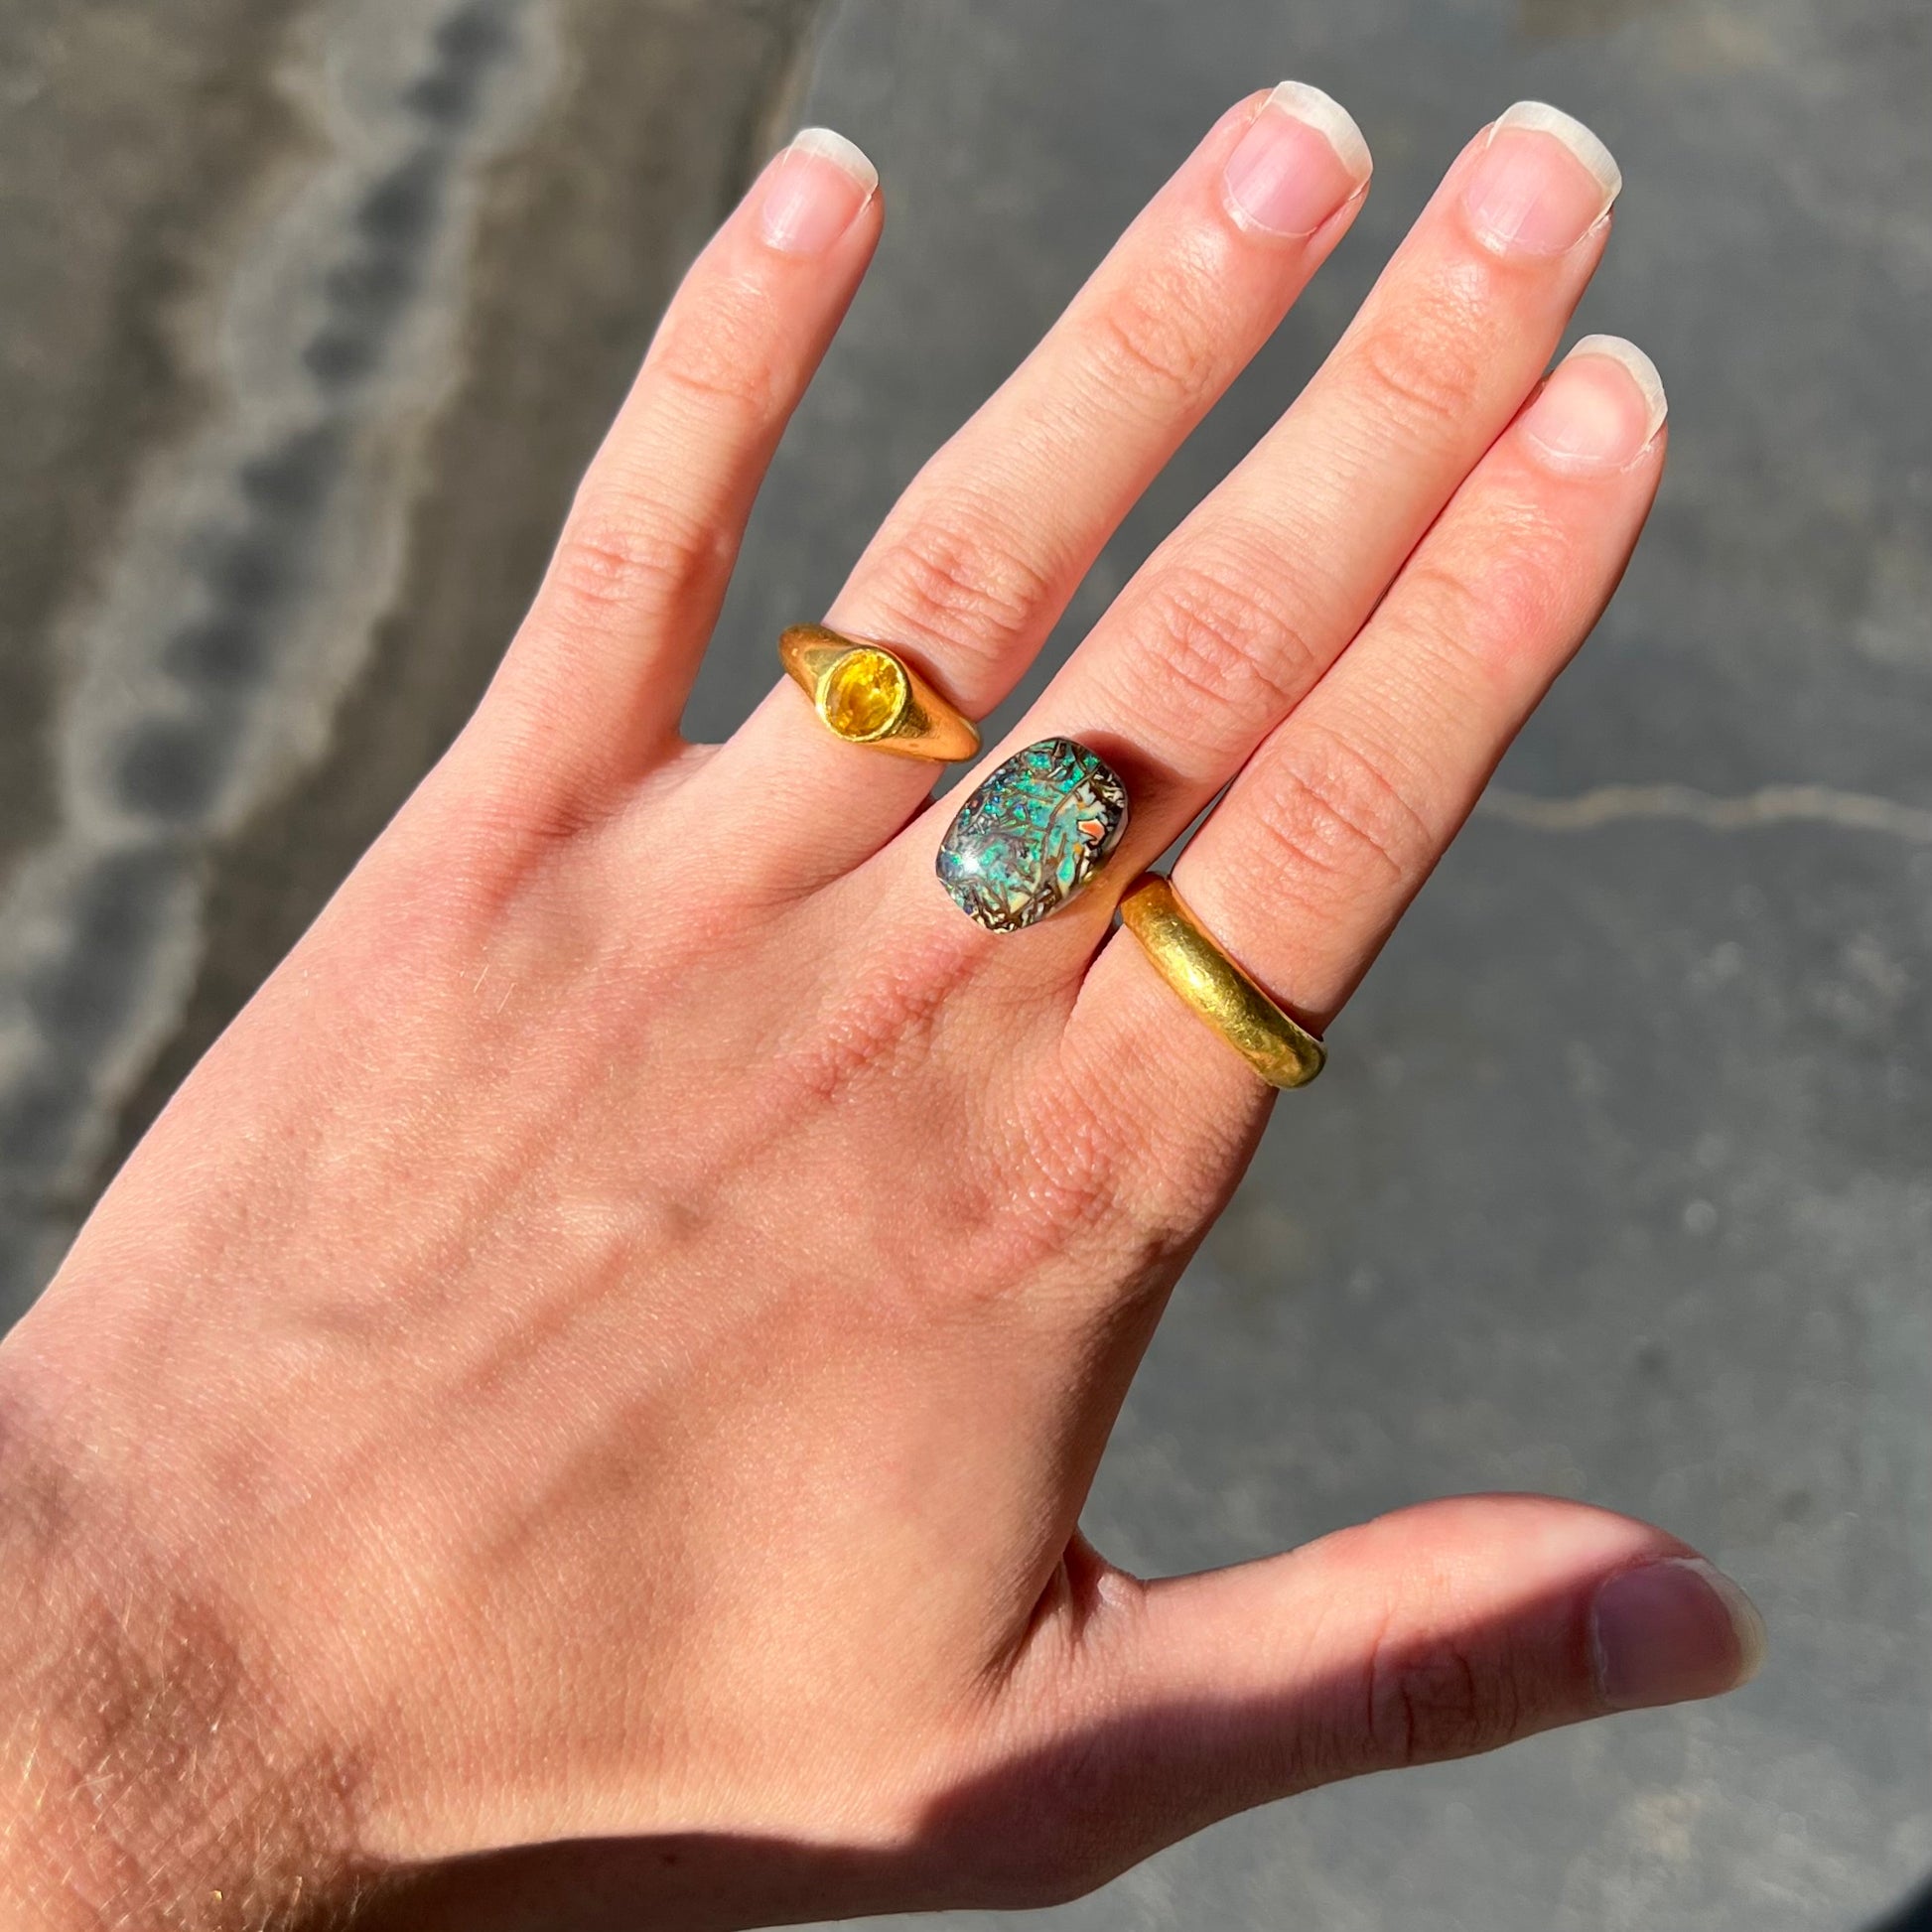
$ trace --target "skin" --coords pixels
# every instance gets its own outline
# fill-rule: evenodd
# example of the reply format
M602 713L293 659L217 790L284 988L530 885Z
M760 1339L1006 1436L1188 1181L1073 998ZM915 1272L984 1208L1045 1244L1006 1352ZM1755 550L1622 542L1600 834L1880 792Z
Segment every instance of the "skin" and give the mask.
M1173 1281L1243 1172L1273 1096L1109 924L1118 894L1226 785L1175 877L1213 933L1311 1027L1326 1028L1616 583L1658 483L1665 441L1621 362L1587 356L1549 379L1609 425L1607 458L1553 450L1534 396L1609 224L1553 251L1501 244L1464 203L1488 135L1464 152L1314 383L1130 584L1004 749L1064 732L1104 752L1136 798L1128 844L1084 898L1025 935L989 935L958 914L931 875L953 798L927 804L932 769L837 742L784 682L725 747L688 746L677 725L767 458L874 252L884 207L822 157L780 157L695 264L580 495L546 583L475 720L136 1151L46 1297L0 1350L0 1567L10 1586L0 1717L0 1917L19 1927L733 1927L867 1911L1064 1898L1219 1816L1334 1778L1483 1748L1612 1708L1720 1692L1750 1669L1750 1635L1701 1584L1612 1658L1592 1610L1607 1580L1695 1576L1668 1534L1580 1504L1517 1495L1429 1504L1233 1571L1147 1584L1111 1567L1076 1530L1093 1468ZM1018 680L1115 524L1273 328L1361 205L1346 171L1311 235L1271 233L1229 202L1224 165L1267 108L1257 93L1211 129L1032 357L917 477L857 565L828 621L898 641L953 701L981 716ZM844 193L849 221L809 248L771 215ZM1563 142L1528 132L1520 164L1582 196Z

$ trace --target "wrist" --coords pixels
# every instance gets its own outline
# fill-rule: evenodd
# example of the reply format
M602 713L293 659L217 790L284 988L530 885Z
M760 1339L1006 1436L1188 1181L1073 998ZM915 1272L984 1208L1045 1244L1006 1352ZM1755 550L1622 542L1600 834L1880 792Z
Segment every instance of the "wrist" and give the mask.
M49 1382L22 1350L0 1350L0 1591L7 1608L0 1640L0 1921L23 1932L100 1932L107 1926L165 1924L215 1932L267 1923L300 1928L329 1926L356 1891L356 1762L297 1721L271 1653L209 1566L185 1558L181 1539L166 1534L167 1495L136 1503L106 1471L108 1460L52 1425Z

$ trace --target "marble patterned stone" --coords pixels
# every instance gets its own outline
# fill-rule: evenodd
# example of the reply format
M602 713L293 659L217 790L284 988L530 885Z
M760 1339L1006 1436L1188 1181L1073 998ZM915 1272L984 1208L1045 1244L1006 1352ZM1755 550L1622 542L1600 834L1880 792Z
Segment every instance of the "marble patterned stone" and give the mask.
M1097 754L1069 739L1054 737L1031 745L1004 761L974 790L953 820L937 855L937 876L957 904L980 924L995 932L1020 930L1050 914L1079 893L1118 844L1129 818L1129 799L1123 782Z

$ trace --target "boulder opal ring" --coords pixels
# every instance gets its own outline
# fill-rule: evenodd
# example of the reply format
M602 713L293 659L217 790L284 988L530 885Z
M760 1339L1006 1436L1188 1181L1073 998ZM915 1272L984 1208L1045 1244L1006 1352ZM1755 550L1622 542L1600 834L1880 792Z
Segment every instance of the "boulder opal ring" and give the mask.
M842 741L874 747L895 756L941 762L969 759L978 754L981 738L975 725L947 701L894 651L875 641L853 637L819 624L797 624L782 631L778 649L785 670L809 696L821 721Z
M1326 1059L1322 1042L1293 1020L1245 970L1241 968L1205 930L1164 876L1150 874L1127 894L1119 908L1123 924L1131 930L1164 980L1200 1019L1240 1053L1269 1085L1283 1090L1306 1085L1321 1071Z
M1118 845L1129 819L1129 798L1122 780L1096 753L1072 740L1055 736L1031 745L1004 761L972 792L953 820L937 853L936 870L941 883L960 908L990 931L1017 931L1037 922L1076 896Z

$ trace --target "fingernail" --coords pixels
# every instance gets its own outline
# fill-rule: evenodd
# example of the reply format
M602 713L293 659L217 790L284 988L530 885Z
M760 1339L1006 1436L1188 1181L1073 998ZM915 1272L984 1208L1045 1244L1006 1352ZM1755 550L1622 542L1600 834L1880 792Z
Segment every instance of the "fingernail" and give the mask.
M1224 190L1229 209L1241 224L1281 236L1302 237L1312 233L1367 183L1372 165L1369 149L1354 119L1325 92L1304 83L1286 80L1272 91L1224 166Z
M768 169L759 211L759 229L766 243L784 252L803 256L822 255L842 236L878 188L878 171L859 147L831 129L814 127L801 130Z
M1665 1559L1619 1573L1598 1589L1592 1612L1592 1644L1598 1689L1605 1705L1612 1710L1635 1709L1718 1695L1743 1684L1756 1674L1765 1654L1766 1632L1756 1607L1737 1585L1703 1559Z
M1583 239L1605 214L1621 190L1621 173L1606 146L1587 127L1561 110L1540 102L1518 102L1493 124L1462 191L1463 206L1479 237L1496 251L1551 255L1565 252Z
M1597 335L1580 340L1550 377L1522 419L1522 433L1537 455L1557 471L1590 474L1623 469L1642 455L1666 418L1667 402L1660 374L1647 354L1625 339Z

